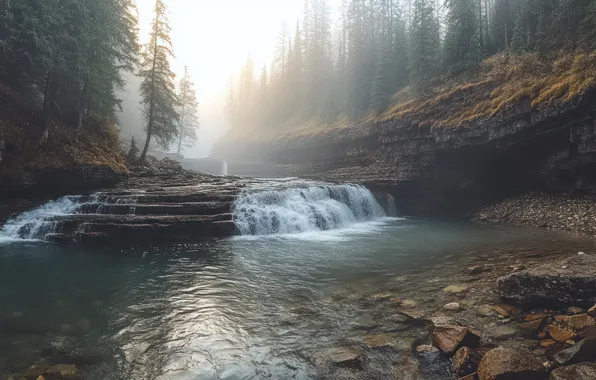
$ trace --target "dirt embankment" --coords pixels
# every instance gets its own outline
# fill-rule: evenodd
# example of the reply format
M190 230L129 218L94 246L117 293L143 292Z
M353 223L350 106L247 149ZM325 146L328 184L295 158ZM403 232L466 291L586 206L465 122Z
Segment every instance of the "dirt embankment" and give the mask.
M108 185L116 182L128 174L128 170L119 151L118 130L114 123L98 121L91 117L86 118L84 128L79 132L72 126L77 125L70 120L57 118L53 126L48 143L44 145L39 145L43 129L42 117L39 105L29 97L14 93L8 88L0 85L0 199L20 197L43 196L86 190Z

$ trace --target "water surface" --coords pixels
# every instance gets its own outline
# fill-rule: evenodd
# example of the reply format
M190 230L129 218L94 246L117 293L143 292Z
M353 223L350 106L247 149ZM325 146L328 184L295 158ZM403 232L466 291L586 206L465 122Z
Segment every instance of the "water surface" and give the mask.
M146 249L90 250L75 246L65 247L36 242L19 242L0 245L0 374L13 372L29 366L43 356L75 361L94 379L222 379L399 378L404 358L412 358L412 346L429 341L426 327L405 326L391 303L378 302L380 292L414 299L423 307L434 308L433 298L467 266L477 263L492 263L498 267L503 259L534 252L553 255L594 249L593 241L580 236L539 230L483 226L466 223L413 219L384 218L331 231L309 231L300 234L234 238L210 243L187 245L168 245ZM325 352L335 347L354 347L362 352L363 369L346 369L331 365L325 359ZM422 359L422 379L450 379L447 363L440 360L429 363ZM392 347L372 349L362 342L368 334L392 334Z

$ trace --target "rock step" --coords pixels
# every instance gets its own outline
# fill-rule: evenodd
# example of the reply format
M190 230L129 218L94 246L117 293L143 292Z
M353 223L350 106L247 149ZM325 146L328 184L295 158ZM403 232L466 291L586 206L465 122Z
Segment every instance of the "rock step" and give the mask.
M178 243L188 243L199 242L209 238L214 238L231 236L235 233L236 227L232 220L214 221L210 219L204 219L202 220L189 220L173 221L166 223L142 224L115 224L105 223L101 224L95 223L86 224L85 232L76 233L76 240L83 244L96 245L135 244L142 242L145 244L152 244L163 243L164 241Z
M106 214L123 215L130 215L131 211L138 216L163 215L179 216L182 215L214 215L228 213L231 211L231 204L227 202L195 202L193 203L167 204L111 204L87 203L80 206L79 210L86 214L93 214L98 213L102 215Z
M133 215L101 214L82 214L55 216L48 221L53 221L60 222L62 226L67 226L71 223L100 223L123 224L146 224L194 222L207 221L219 221L232 220L233 216L230 212L225 214L207 215L147 215L143 216Z

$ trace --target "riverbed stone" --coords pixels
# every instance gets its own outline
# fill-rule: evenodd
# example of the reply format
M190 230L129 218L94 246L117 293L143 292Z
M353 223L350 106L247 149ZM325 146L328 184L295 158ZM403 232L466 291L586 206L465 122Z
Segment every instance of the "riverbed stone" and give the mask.
M419 361L412 357L408 355L403 355L398 358L393 364L394 372L395 375L394 380L422 380L420 373L420 365Z
M491 339L498 341L504 341L512 338L519 335L519 331L516 327L508 325L502 325L494 328L491 328L488 334Z
M592 306L588 311L587 314L591 316L592 317L596 318L596 305Z
M460 303L454 302L453 303L449 303L443 306L443 309L450 311L459 311L463 309L463 308Z
M569 340L574 339L576 335L573 330L572 330L567 327L560 324L549 324L548 329L549 335L555 340L561 343L564 343Z
M586 313L587 312L583 309L578 307L572 306L567 309L567 314L570 315L577 315Z
M469 290L470 286L465 284L460 284L456 285L450 285L444 288L443 292L451 294L456 294L465 292Z
M562 366L575 364L583 362L596 362L596 338L587 338L580 341L576 344L557 353L553 357L553 361L557 364Z
M551 373L550 380L591 380L596 379L596 363L585 363L580 363L578 364L556 369Z
M431 345L418 345L415 350L417 354L430 354L439 353L440 351L439 349Z
M497 313L491 305L481 305L476 309L476 313L478 316L485 317L493 317L497 315Z
M540 362L528 352L524 350L500 347L490 351L484 356L479 365L478 374L480 380L544 380L546 377L546 371Z
M554 319L558 320L569 328L575 331L579 331L595 325L596 325L596 322L593 317L592 317L587 314L577 314L579 315L565 316L558 316Z
M537 319L532 321L519 323L518 327L526 336L535 337L542 327L546 320L547 319Z
M435 316L430 318L431 323L435 326L454 325L459 326L462 324L453 318L444 316Z
M324 357L334 365L342 367L361 367L360 352L356 348L350 347L336 347L328 350L324 353Z
M596 261L596 255L578 255L563 260L546 263L531 269L525 270L502 277L497 280L497 290L502 300L526 308L537 308L541 307L552 308L558 308L574 306L581 307L590 307L596 304Z
M363 343L371 348L376 348L389 347L394 345L396 340L396 336L391 334L373 334L363 337Z
M463 347L458 349L454 356L452 364L452 369L455 374L460 377L469 375L477 372L478 366L482 358L480 354L474 350L467 347Z
M58 364L48 368L46 372L47 374L56 375L69 378L75 377L79 375L79 372L78 368L74 365L70 364Z
M452 325L436 326L433 333L433 344L443 352L443 353L451 355L459 348L464 346L474 348L480 343L480 334L466 327Z

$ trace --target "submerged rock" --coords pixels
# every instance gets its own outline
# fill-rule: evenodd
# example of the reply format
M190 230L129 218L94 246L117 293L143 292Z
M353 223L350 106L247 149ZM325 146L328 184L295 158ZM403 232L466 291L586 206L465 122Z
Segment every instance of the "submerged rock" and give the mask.
M502 300L526 308L557 308L573 306L589 307L596 304L596 263L596 255L573 256L573 257L560 261L544 264L535 268L515 273L497 279L497 289Z
M316 361L321 361L321 359L329 361L331 364L342 367L361 367L360 352L356 349L352 347L338 347L336 348L332 348L321 354L322 358L318 357Z
M479 365L478 374L480 380L544 380L546 377L546 371L540 362L528 352L521 350L499 347L490 351L484 356Z

